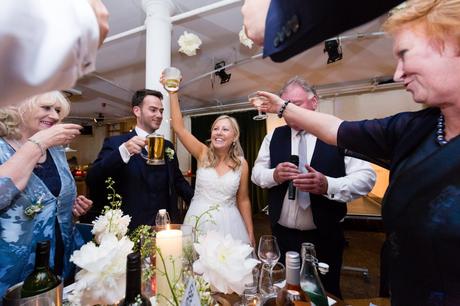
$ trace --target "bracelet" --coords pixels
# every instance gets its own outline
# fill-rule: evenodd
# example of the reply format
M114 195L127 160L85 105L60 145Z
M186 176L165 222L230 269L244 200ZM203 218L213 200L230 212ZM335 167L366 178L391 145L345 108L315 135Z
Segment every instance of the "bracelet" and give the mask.
M39 141L32 139L33 138L28 138L27 140L35 144L36 145L37 145L41 152L41 156L44 156L45 155L45 151Z
M281 118L282 118L284 112L287 106L291 101L289 100L285 101L284 103L279 110L277 114L278 117Z

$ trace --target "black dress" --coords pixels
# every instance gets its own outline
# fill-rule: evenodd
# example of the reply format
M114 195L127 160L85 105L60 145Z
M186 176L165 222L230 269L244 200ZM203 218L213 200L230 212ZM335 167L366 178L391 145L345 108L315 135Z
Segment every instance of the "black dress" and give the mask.
M460 137L456 137L443 147L439 146L435 140L436 122L439 113L439 109L427 109L419 112L403 113L383 119L341 123L338 134L338 146L378 158L386 159L391 161L390 182L383 201L382 214L388 237L390 264L390 285L392 305L397 306L452 305L460 305L460 219Z

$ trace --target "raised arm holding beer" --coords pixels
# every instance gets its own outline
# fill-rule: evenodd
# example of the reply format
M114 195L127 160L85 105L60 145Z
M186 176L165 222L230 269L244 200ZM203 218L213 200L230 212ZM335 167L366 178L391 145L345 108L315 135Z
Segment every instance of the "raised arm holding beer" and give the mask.
M211 230L216 230L250 244L255 245L251 208L248 192L249 171L247 162L244 158L242 149L239 140L239 129L237 121L232 117L224 115L218 117L214 122L211 128L211 137L209 147L201 142L184 126L177 93L179 86L168 89L168 75L164 72L160 81L168 91L170 96L172 127L178 138L189 152L197 160L198 166L196 177L195 195L183 223L195 225L196 218L208 210L208 214L204 214L197 226L197 231L199 235ZM217 204L217 209L211 209Z

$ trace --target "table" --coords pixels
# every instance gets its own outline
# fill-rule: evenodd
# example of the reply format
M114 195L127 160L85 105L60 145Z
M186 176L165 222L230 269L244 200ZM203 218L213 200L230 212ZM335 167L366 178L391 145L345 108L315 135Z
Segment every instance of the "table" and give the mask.
M236 294L235 293L231 294L227 294L217 293L213 295L213 297L220 305L225 306L232 306L236 303L240 301L240 297ZM334 296L330 294L328 294L328 296L336 301L336 303L332 305L334 306L347 306L348 304ZM361 305L356 305L356 306L360 306L364 304L359 304ZM369 306L369 302L368 304L364 306ZM352 306L355 306L353 303ZM378 305L380 306L380 304L376 304Z

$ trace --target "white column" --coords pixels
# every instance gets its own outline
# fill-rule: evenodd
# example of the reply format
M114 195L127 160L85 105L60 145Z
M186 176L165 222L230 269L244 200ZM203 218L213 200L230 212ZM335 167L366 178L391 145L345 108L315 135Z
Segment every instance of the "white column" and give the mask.
M171 32L172 28L171 17L176 8L175 4L170 0L142 0L143 9L146 13L146 22L145 20L146 29L146 89L152 89L159 90L164 94L163 106L164 104L163 122L157 132L162 134L171 141L170 117L169 96L159 82L161 71L165 68L171 66Z

